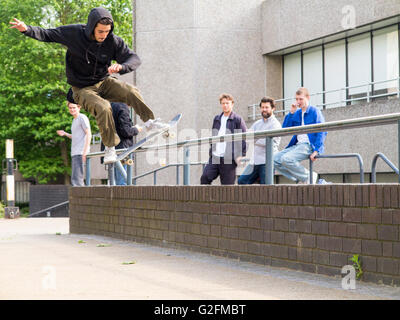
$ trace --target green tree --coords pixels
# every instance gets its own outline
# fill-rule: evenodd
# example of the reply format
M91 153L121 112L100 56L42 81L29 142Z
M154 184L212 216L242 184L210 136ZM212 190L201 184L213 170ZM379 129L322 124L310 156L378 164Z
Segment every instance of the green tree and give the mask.
M28 25L33 25L49 28L67 24L86 23L88 14L92 8L102 6L110 10L115 22L115 33L124 39L128 45L132 43L132 0L110 0L106 1L86 0L26 0L22 1L8 0L0 0L0 108L2 116L0 120L0 148L4 149L5 139L14 139L14 157L18 160L19 170L25 178L33 178L39 183L45 183L53 181L59 176L63 174L65 183L69 183L70 167L70 141L56 135L56 129L70 130L72 118L69 114L65 101L66 93L69 87L66 81L65 70L65 56L66 48L60 44L40 42L22 35L15 29L10 29L9 23L14 17L23 21ZM93 133L97 130L93 117L90 116Z

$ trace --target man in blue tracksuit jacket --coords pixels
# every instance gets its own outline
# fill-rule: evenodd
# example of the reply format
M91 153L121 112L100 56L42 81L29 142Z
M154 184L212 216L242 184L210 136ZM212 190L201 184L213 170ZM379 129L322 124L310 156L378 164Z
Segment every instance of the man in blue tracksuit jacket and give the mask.
M324 143L327 133L325 132L312 133L297 135L293 136L287 147L283 150L274 156L274 165L277 170L289 179L301 183L309 183L309 171L300 164L300 162L309 158L314 162L316 155L324 153ZM325 119L319 109L309 104L309 91L305 88L300 88L296 93L296 103L292 104L290 112L285 118L281 128L314 124L319 123L324 123ZM318 175L314 171L313 176L313 183L315 183Z

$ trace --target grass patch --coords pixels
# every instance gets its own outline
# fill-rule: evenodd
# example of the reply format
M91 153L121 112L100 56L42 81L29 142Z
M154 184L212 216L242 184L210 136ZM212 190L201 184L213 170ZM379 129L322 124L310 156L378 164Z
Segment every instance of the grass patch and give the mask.
M0 218L4 218L4 210L5 212L4 208L5 206L3 202L1 200L0 203Z
M23 203L15 205L19 207L20 214L20 217L29 217L29 203Z

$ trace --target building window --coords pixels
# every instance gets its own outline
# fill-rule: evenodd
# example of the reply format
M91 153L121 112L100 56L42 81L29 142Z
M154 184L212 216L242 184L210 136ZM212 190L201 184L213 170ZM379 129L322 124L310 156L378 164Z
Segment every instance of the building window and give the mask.
M311 94L311 103L316 106L322 105L326 108L336 107L364 102L368 99L373 99L397 94L399 89L399 32L400 24L392 26L354 36L284 55L283 60L283 87L284 91L285 109L289 109L296 91L301 86L307 87Z
M284 57L284 61L283 65L284 69L284 93L285 97L290 98L294 98L294 95L298 88L302 86L301 59L301 52L295 52L297 53L286 55ZM289 109L293 101L287 100L289 101L285 101L285 106L284 104L285 109Z
M370 33L368 33L353 37L348 39L348 86L355 88L350 88L348 92L349 98L354 99L358 99L365 98L370 89L368 84L372 81L371 74L371 42ZM361 100L355 100L356 103Z
M346 90L339 90L346 87L346 49L345 40L335 42L331 43L324 46L325 59L325 91L329 91L325 95L326 108L338 107L346 105L345 101L346 99Z
M374 68L373 70L374 82L384 81L387 80L399 78L399 48L398 25L386 28L373 32L373 62ZM397 92L398 85L398 81L391 81L393 82L379 83L374 85L374 94L378 95L383 94Z
M303 51L303 86L308 88L310 93L320 93L324 91L323 84L323 65L322 46L310 49L308 49ZM317 95L313 95L309 98L314 106L323 105L323 94L319 94Z

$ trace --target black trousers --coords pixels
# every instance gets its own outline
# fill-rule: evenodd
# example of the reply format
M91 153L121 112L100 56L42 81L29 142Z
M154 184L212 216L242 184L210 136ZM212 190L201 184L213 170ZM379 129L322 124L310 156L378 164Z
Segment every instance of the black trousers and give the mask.
M220 179L222 185L230 185L235 184L236 176L236 169L237 165L234 161L230 161L230 163L224 164L224 158L212 157L209 162L205 167L200 181L202 185L206 184L210 185L219 175Z

